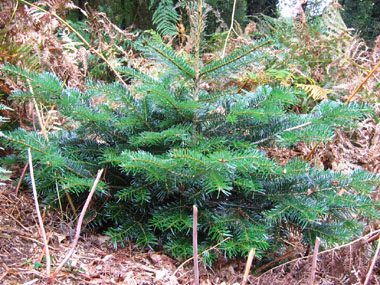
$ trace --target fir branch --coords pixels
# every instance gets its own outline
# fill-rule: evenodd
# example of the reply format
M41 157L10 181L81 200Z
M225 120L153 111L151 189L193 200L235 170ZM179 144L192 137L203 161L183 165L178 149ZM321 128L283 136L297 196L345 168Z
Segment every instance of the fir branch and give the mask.
M173 51L169 48L163 45L164 44L159 45L145 40L145 44L159 55L169 63L173 65L185 75L189 77L194 79L196 78L196 74L194 70L191 67L183 58L179 56Z
M262 43L258 45L246 47L220 60L211 62L211 63L200 70L200 76L203 76L207 74L211 74L211 73L228 66L229 65L235 62L236 62L250 54L256 50L272 42L269 40L267 41ZM248 65L248 62L244 63Z
M143 114L138 110L133 102L133 98L129 93L128 88L127 90L124 86L117 84L98 84L94 85L89 83L88 87L98 91L106 94L109 96L121 95L124 100L127 104L133 111L150 130L152 130L152 128L148 122L147 123L147 118L144 118Z

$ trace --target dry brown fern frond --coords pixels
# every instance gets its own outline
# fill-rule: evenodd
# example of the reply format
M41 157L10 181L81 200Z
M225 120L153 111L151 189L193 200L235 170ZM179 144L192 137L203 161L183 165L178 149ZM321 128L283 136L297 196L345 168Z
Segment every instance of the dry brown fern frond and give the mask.
M341 41L341 50L336 58L326 68L329 76L334 78L336 90L342 90L342 94L350 95L363 80L376 64L371 57L371 51L364 41L364 40L355 35L350 38L347 38ZM368 93L375 92L377 82L376 73L364 86ZM368 100L357 95L356 100L361 100L359 99Z
M328 96L326 95L333 93L334 91L332 90L323 88L317 85L311 84L297 84L296 86L309 94L307 95L315 100L328 100Z
M336 136L333 141L327 144L326 148L317 153L324 166L333 170L347 173L351 173L353 170L362 168L374 173L380 173L380 156L379 152L380 146L380 124L377 124L375 120L371 118L368 118L358 124L358 128L350 133L346 131L338 131ZM376 112L378 116L380 113L380 105L376 103Z
M71 3L70 1L58 0L50 0L48 1L38 1L33 3L33 7L23 4L18 6L12 21L6 28L6 39L3 44L8 45L11 43L17 46L22 46L27 47L35 57L34 69L47 70L55 73L71 87L78 87L83 85L85 74L78 64L83 58L79 52L77 47L71 48L67 48L68 42L62 36L66 27L59 21L55 15L64 13L67 5ZM10 62L23 68L32 69L31 63L26 65L24 60ZM42 7L43 9L37 8Z

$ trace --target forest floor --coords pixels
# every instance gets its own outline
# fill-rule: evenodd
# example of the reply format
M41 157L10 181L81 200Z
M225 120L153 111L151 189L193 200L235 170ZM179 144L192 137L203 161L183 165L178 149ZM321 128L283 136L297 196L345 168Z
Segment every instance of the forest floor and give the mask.
M67 265L57 275L54 284L193 284L193 273L192 262L184 264L163 253L141 248L130 243L124 248L114 249L107 237L84 228L74 252ZM26 188L17 194L11 181L5 186L0 187L0 284L44 284L48 282L44 257L44 248L39 229L32 192ZM375 173L380 173L380 125L372 119L367 119L361 123L356 131L349 133L339 132L333 141L315 153L312 158L312 164L345 172L360 167ZM368 224L365 235L345 245L318 253L318 265L315 272L316 284L364 284L376 249L374 241L380 237L379 223ZM305 248L294 246L288 252L272 254L274 261L266 265L254 260L253 273L249 276L248 284L309 284L312 270L312 255L305 256ZM45 230L47 234L53 270L70 250L75 233L76 221L71 222L63 217L63 213L54 210L43 212ZM245 260L226 260L221 258L212 269L200 266L200 284L242 284L245 265ZM306 146L300 145L296 151L288 152L283 149L268 151L269 155L281 163L285 163L291 157L301 152L308 153ZM372 282L366 284L380 284L380 262L376 262ZM374 199L379 199L379 191L374 194ZM254 267L260 263L260 267Z
M188 262L185 266L162 252L157 252L139 247L130 243L125 247L116 249L109 245L108 237L84 229L78 244L67 265L58 274L53 284L193 284L193 273L192 262ZM44 247L39 232L37 216L31 191L24 190L16 196L14 186L9 185L0 188L0 284L48 284L44 254ZM318 258L318 265L315 275L317 284L364 284L365 279L375 251L375 245L373 241L379 237L380 231L373 231L347 245L319 253ZM263 267L267 271L260 275L249 277L247 284L309 284L312 265L312 255L304 257L293 253L286 258L280 258L275 262ZM42 213L48 239L50 254L54 270L70 249L74 235L75 225L62 219L60 211L47 211ZM201 267L200 284L242 284L245 260L218 262L213 269ZM380 284L379 265L377 261L371 284Z
M182 267L180 262L175 260L161 252L156 252L130 244L123 248L114 249L108 242L108 237L84 230L68 265L62 269L53 284L192 284L192 267L191 262ZM0 188L0 284L46 284L48 281L44 259L43 243L39 233L38 220L31 191L23 191L16 196L14 186L9 185ZM42 213L48 238L50 252L52 263L57 266L70 249L75 232L75 224L63 220L59 211L47 211ZM221 284L224 280L228 285L241 281L244 270L244 263L235 261L233 265L227 265L214 271L201 268L201 283L206 284Z

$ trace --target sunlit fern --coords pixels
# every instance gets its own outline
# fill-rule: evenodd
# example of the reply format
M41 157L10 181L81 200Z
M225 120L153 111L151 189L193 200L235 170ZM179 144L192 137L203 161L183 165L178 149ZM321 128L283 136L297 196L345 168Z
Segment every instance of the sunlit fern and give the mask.
M332 90L323 88L317 85L311 84L297 84L296 86L307 92L308 96L314 99L315 100L328 100L328 96L326 95L333 93L334 91Z

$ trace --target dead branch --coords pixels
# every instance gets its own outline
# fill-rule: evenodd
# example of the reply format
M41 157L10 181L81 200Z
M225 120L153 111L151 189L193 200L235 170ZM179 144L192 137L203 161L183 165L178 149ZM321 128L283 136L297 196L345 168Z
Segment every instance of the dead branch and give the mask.
M352 242L330 249L323 251L318 253L318 255L324 254L341 249L366 239L368 239L371 237L380 233L380 230L376 230L366 235L352 241ZM269 273L286 265L306 259L310 258L313 255L309 255L294 259L279 265L275 267L270 269L259 276L260 277L264 276L264 275ZM259 272L260 267L257 271ZM268 267L266 266L265 266L266 268Z

